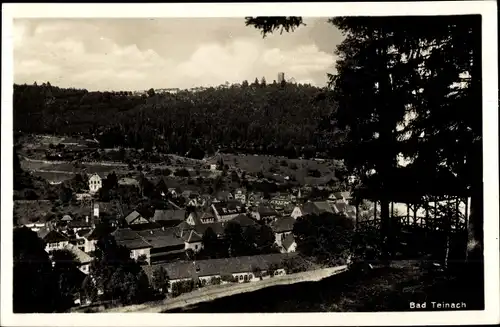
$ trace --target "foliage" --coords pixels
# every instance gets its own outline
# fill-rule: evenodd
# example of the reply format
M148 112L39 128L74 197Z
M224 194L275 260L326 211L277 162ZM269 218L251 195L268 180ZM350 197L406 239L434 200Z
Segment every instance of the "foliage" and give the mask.
M197 92L182 91L175 95L154 95L148 99L114 93L91 92L44 86L14 85L14 128L24 133L48 133L62 135L80 135L86 137L96 137L103 148L116 147L146 149L142 154L165 153L187 154L198 158L218 147L222 150L255 153L268 153L295 156L299 155L312 156L317 152L335 152L335 145L324 127L331 127L324 124L336 107L327 100L320 102L314 100L325 90L305 85L288 84L284 87L269 84L264 87L253 88L234 85L226 89L210 88ZM54 101L47 101L49 90Z
M57 282L53 277L51 263L48 255L45 251L45 244L36 234L27 228L22 228L14 229L13 242L13 311L16 313L48 313L57 311Z
M287 274L297 273L306 271L310 269L311 269L312 264L301 256L292 256L294 257L286 258L283 262L284 268Z
M294 237L297 244L297 251L306 256L315 258L319 263L334 264L340 259L346 259L350 255L351 247L351 242L354 232L354 222L350 219L342 215L326 213L318 215L308 215L299 217L294 225L293 232Z
M79 270L77 266L77 259L75 255L68 250L55 250L50 253L51 259L53 263L53 273L58 286L58 295L60 302L60 310L64 311L70 308L73 304L75 294L79 294L81 290L82 282L84 278Z
M151 289L147 277L137 262L131 258L129 250L124 247L117 245L115 239L110 235L106 235L98 241L95 254L95 258L91 265L90 274L95 280L97 288L103 291L103 299L114 299L119 301L123 304L128 304L139 303L148 300L151 295Z
M159 266L159 267L155 268L153 272L152 281L152 287L156 290L158 290L164 293L166 293L168 289L170 283L167 271L163 267Z
M245 24L248 26L253 26L258 29L260 29L263 36L264 37L278 30L279 30L281 35L284 31L289 32L293 32L294 30L302 25L305 25L301 17L295 17L245 17Z
M188 279L190 280L185 280L176 282L172 284L172 296L175 297L179 296L181 294L190 292L195 289L196 284L194 280L192 279Z

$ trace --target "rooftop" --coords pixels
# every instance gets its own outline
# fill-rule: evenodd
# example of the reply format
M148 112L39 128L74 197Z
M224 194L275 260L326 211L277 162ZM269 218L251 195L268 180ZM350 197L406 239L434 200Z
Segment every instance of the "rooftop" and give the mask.
M152 220L156 222L159 221L183 221L185 218L186 210L183 209L179 210L173 210L169 209L171 210L155 210Z
M229 274L244 272L251 272L255 268L259 268L262 270L268 270L271 264L276 264L281 267L283 260L295 255L294 253L276 254L272 254L256 256L250 256L216 259L202 260L193 262L191 261L181 261L173 262L151 266L142 266L148 276L152 276L155 267L161 266L166 270L168 275L171 280L189 278L194 278L202 276L209 276Z
M292 231L296 220L294 218L290 217L282 217L273 222L272 226L271 226L274 232L277 233L281 233L288 232Z

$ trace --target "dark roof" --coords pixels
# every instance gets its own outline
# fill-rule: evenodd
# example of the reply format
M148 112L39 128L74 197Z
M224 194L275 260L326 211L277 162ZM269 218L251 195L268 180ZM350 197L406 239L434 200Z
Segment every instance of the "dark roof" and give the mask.
M154 215L152 219L154 221L183 221L185 218L186 210L182 209L180 210L155 210Z
M185 242L190 243L199 242L202 240L202 236L197 233L196 231L192 230L188 232L183 234L182 238Z
M194 226L194 229L198 234L203 235L204 232L209 228L211 228L214 232L215 234L219 235L223 235L224 233L224 224L220 222L216 222L212 223L202 224Z
M283 260L297 254L293 253L276 253L271 254L256 256L235 257L231 258L216 259L202 260L193 262L191 261L180 261L150 266L143 266L144 272L150 277L156 267L161 266L166 270L170 280L189 278L194 278L202 276L209 276L220 275L244 272L250 272L257 267L263 270L268 270L270 265L273 264L283 267Z
M288 250L290 247L295 241L294 236L291 232L289 235L288 233L282 241L282 246L286 249Z
M59 232L57 231L53 230L49 232L43 237L43 240L47 243L57 243L61 242L68 241L68 238Z
M154 248L160 248L180 245L184 244L184 240L180 238L177 227L173 227L171 228L161 228L152 230L148 230L140 231L136 232L143 240L149 244Z
M91 229L87 228L79 230L75 233L80 237L81 237L85 236L91 232Z
M282 217L273 222L272 227L272 228L275 233L280 233L292 231L296 220L294 218L290 217Z
M326 212L333 213L333 210L331 206L328 202L324 201L320 201L316 202L309 202L305 203L302 207L303 214L306 215L314 214L318 215Z
M212 206L214 207L218 214L222 216L226 215L239 214L245 213L245 208L240 202L229 201L231 202L222 202L214 203Z
M144 241L142 237L136 232L128 228L121 228L112 233L115 239L118 244L126 247L129 249L134 249L147 248L152 246L145 241Z
M137 231L142 231L146 230L157 229L162 227L162 225L156 222L146 222L148 223L132 224L129 226L132 230Z
M257 209L257 211L261 217L264 217L275 216L279 214L272 208L268 206L262 205L260 205Z
M232 222L238 223L240 226L245 227L256 225L256 222L252 219L246 215L242 214L241 214L230 220Z
M73 220L69 222L68 225L69 228L87 228L91 227L90 221L89 223L83 220Z

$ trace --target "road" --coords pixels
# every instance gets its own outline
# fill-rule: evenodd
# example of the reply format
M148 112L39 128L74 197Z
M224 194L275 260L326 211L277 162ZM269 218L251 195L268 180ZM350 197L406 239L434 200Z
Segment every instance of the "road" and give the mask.
M326 268L271 278L266 280L248 283L236 284L229 284L217 286L212 286L181 295L175 298L165 300L158 302L154 302L136 305L114 308L103 311L109 313L124 313L129 312L154 313L158 313L195 304L214 300L218 298L249 292L272 286L290 284L311 281L318 281L342 272L347 271L347 265L330 268Z

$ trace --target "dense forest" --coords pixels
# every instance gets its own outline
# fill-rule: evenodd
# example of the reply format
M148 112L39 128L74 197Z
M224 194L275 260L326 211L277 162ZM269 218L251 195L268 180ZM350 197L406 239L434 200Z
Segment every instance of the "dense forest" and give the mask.
M152 89L144 95L134 95L129 92L91 92L79 89L64 89L45 83L41 85L14 85L14 124L16 132L27 133L46 133L64 135L81 135L98 139L103 147L120 147L141 148L197 157L223 149L251 153L267 153L293 157L331 154L335 152L333 139L340 136L332 121L335 107L326 90L307 85L268 83L256 81L250 85L245 81L240 85L204 89L196 92L182 91L176 94L155 94Z

